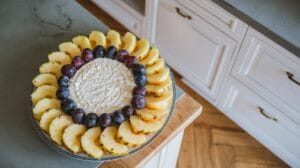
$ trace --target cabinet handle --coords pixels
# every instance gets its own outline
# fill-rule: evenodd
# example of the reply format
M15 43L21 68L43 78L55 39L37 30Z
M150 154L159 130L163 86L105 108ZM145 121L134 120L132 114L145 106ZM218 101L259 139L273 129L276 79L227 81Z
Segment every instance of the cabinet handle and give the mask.
M259 106L258 108L260 113L265 117L276 122L278 121L277 118L269 116L270 115L266 114L263 108Z
M300 85L300 82L294 79L294 74L291 73L287 71L286 73L289 79L295 83L295 84Z
M175 8L177 13L181 16L190 20L192 20L192 17L190 15L186 14L183 13L180 8L176 7Z

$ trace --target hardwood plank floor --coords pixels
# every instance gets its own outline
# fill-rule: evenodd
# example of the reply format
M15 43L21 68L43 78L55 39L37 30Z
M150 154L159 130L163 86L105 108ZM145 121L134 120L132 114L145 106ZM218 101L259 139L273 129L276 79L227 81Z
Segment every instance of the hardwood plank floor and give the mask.
M196 100L203 105L203 113L198 119L194 121L192 125L187 128L185 132L180 152L177 164L177 168L206 168L215 167L219 168L244 167L288 167L287 165L258 142L216 108L186 85L180 80L181 76L174 71L176 81L179 86ZM123 35L127 30L126 28L116 21L101 9L89 1L83 0L78 0L79 3L109 27L118 31Z

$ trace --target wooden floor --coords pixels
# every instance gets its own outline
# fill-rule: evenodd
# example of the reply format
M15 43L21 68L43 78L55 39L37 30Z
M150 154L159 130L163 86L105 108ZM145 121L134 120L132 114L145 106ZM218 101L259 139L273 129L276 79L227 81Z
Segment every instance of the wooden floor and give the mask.
M268 150L222 113L203 98L181 82L180 77L176 72L175 75L176 81L179 86L196 100L203 105L203 112L199 118L193 122L193 124L186 129L185 132L177 165L178 168L197 168L222 167L222 168L233 167L288 167L287 165ZM109 27L118 31L123 34L128 31L125 28L103 11L88 1L84 0L78 0L78 2L98 18Z

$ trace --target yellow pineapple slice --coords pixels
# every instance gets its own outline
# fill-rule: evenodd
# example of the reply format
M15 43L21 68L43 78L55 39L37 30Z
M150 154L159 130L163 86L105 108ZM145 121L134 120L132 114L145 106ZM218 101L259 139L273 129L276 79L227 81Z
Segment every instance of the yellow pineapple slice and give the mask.
M164 59L160 58L156 61L156 62L148 67L146 67L146 74L148 75L156 73L160 71L164 68L165 68L165 63Z
M69 55L68 56L65 52L59 51L57 52L53 52L48 55L49 62L54 62L58 63L62 65L69 64L71 63L71 59Z
M172 81L170 77L168 77L167 80L159 84L147 84L145 87L148 94L154 94L156 96L161 96L167 93L172 92Z
M89 39L93 48L97 45L100 45L104 47L105 49L106 47L106 39L105 35L101 32L97 31L92 31L89 36Z
M106 37L107 43L106 42L107 46L108 47L112 45L116 47L118 51L119 47L120 49L121 43L121 39L120 35L117 31L113 30L109 30L109 32L108 32Z
M140 60L142 60L147 54L149 50L150 46L150 42L146 39L142 38L144 39L140 39L137 43L135 48L131 55L135 56Z
M53 74L57 77L59 77L61 74L61 65L55 62L47 62L43 64L39 67L39 69L40 73L44 74L45 73L49 73Z
M157 97L153 95L148 95L145 97L146 101L146 106L152 109L159 109L164 110L168 109L170 101L172 100L173 94L174 93L170 92L162 96Z
M32 81L32 82L35 87L39 87L43 85L51 85L55 86L59 85L57 83L57 79L55 75L51 74L40 74L36 76Z
M169 77L170 73L169 70L170 72L169 68L164 68L162 69L156 73L148 75L147 76L147 82L153 84L160 84L166 81Z
M81 48L81 50L86 49L84 48L92 49L92 48L91 44L89 40L86 36L81 35L74 37L72 40L72 42Z
M76 56L80 56L81 54L81 52L78 46L71 42L64 42L59 45L59 50L66 53L72 57L70 58L74 58Z
M56 94L57 88L56 86L48 85L44 85L39 87L31 94L31 99L33 104L35 105L37 102L43 98L56 98Z
M89 129L81 136L81 144L83 149L86 153L94 158L99 159L103 156L104 152L101 147L99 141L101 133L101 129L98 127L94 127Z
M141 117L144 121L149 121L160 120L168 114L169 110L170 109L162 110L150 109L146 107L146 108L141 109L137 110L136 109L136 114Z
M119 155L123 155L128 154L128 148L126 145L122 144L117 141L117 136L118 128L114 126L108 126L110 127L106 127L100 137L100 142L105 150L106 151L115 156Z
M40 120L40 119L44 112L48 110L53 108L58 109L60 109L60 101L56 99L44 98L40 100L39 100L34 107L33 110L34 117L38 120Z
M137 134L133 132L128 121L124 121L119 127L118 131L117 136L119 140L120 141L128 146L132 147L137 146L142 144L146 141L146 137L144 133Z
M167 117L165 117L160 120L156 120L151 122L147 122L143 120L138 116L134 115L133 114L130 118L130 124L132 128L135 133L146 133L144 134L156 132L161 129L165 122L166 118Z
M74 153L77 153L82 151L81 144L81 136L85 133L86 129L86 127L84 125L80 124L72 124L68 126L64 131L62 139L66 147Z
M50 123L49 130L49 134L52 140L57 143L57 144L62 145L63 142L62 139L64 131L69 125L73 124L73 122L71 116L67 115L61 115L57 117Z
M51 109L49 110L44 113L43 114L41 117L41 119L39 123L40 126L44 131L49 132L49 126L52 121L57 117L60 115L64 114L63 113L61 110L55 109Z
M159 58L159 50L155 47L151 49L150 50L145 58L139 61L139 63L145 65L146 67L151 65L155 63Z
M124 36L122 40L122 47L120 48L127 50L130 55L133 51L136 45L136 38L132 33L128 32L124 35Z

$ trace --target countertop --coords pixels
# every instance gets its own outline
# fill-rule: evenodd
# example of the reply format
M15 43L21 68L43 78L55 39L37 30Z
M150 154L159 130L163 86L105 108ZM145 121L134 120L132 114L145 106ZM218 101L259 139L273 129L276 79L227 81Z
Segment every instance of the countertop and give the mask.
M224 9L231 13L238 18L242 20L250 26L254 28L280 45L296 55L296 56L300 57L300 0L211 0Z

